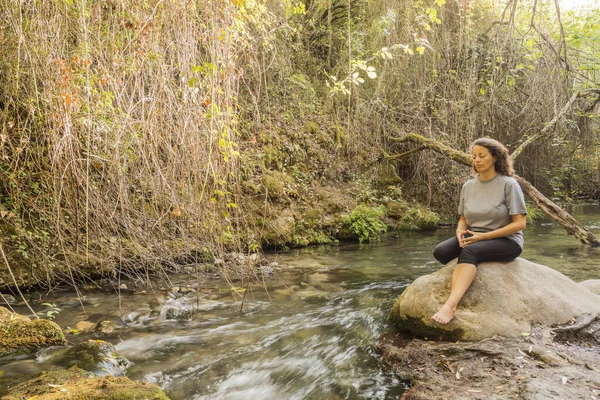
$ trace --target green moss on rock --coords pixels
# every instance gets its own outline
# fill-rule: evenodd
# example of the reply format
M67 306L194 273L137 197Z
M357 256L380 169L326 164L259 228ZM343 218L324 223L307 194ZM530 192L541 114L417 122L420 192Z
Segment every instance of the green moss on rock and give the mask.
M4 307L0 307L0 356L16 352L27 352L54 345L63 345L65 342L64 334L58 325L51 321L38 319L39 320L31 320L24 316L12 313Z
M424 230L435 229L441 218L435 213L419 206L415 207L409 208L399 220L398 227L399 230Z
M2 397L2 400L18 400L35 397L36 400L56 400L60 399L81 400L169 400L165 393L156 385L132 381L124 377L117 378L113 377L90 377L89 373L76 367L67 370L47 372L38 377L18 385L11 389L6 396Z
M274 201L281 201L287 199L286 190L286 185L290 184L291 178L287 174L277 171L271 171L264 176L262 181L265 191L270 199Z

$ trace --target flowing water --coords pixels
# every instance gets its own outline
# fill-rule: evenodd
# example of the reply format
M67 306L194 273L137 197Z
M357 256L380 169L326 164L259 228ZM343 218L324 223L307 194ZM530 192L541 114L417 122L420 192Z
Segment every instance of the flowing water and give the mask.
M56 293L43 300L55 304L61 309L55 320L62 327L73 326L78 321L113 320L122 326L110 340L121 354L133 362L127 375L133 379L149 381L160 385L172 399L397 399L406 388L382 363L374 347L380 334L389 328L386 317L394 301L413 280L441 268L430 253L438 242L453 234L453 229L441 229L434 232L407 232L387 236L380 242L369 245L348 244L316 247L266 255L271 260L280 264L278 272L262 284L252 284L240 312L240 289L231 290L224 282L214 279L197 287L198 292L173 299L161 290L154 294L116 295L91 292L84 295L85 314L75 298L76 294L68 292ZM529 227L525 233L526 249L522 257L554 268L575 280L600 279L600 249L582 245L557 225L548 220ZM0 360L0 388L25 375L34 375L45 369L61 367L33 357ZM600 206L578 206L571 209L572 215L600 236ZM87 339L86 335L68 336L71 341ZM22 306L17 311L28 314Z

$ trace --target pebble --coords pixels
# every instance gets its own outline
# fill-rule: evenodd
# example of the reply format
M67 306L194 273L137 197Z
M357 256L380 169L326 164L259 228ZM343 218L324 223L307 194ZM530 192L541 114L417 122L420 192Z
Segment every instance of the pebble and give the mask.
M114 332L116 328L116 324L110 321L101 321L96 324L94 331L95 331L100 333L109 334Z
M80 321L75 324L75 328L76 330L85 332L93 330L95 328L96 324L93 323L88 321Z

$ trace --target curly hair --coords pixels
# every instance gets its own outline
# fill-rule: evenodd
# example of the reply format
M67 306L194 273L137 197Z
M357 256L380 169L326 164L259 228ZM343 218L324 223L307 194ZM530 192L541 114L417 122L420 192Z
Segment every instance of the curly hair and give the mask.
M486 137L475 140L471 146L471 152L474 146L481 146L486 148L495 159L494 167L496 172L508 176L512 176L514 172L513 164L507 148L503 144L496 140ZM473 166L472 171L475 176L477 173Z

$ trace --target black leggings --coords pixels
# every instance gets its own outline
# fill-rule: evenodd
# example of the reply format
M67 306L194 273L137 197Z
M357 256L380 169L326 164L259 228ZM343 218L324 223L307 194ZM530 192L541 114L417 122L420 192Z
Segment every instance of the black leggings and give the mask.
M506 237L480 241L470 244L463 248L459 246L457 238L453 237L444 241L437 245L433 252L435 258L443 264L446 264L458 256L458 263L465 263L477 266L480 262L489 261L510 261L516 258L521 254L522 250L517 243Z

